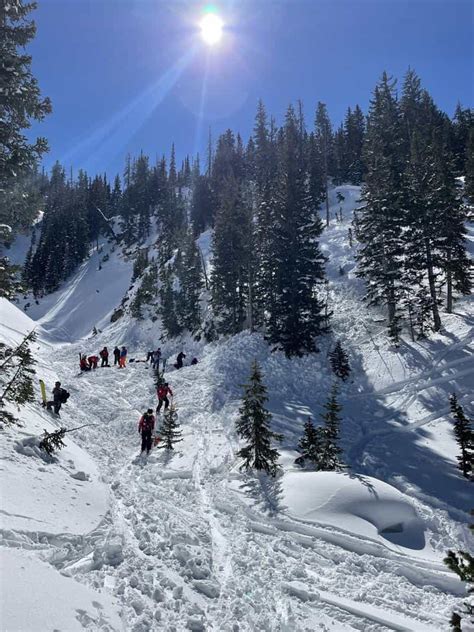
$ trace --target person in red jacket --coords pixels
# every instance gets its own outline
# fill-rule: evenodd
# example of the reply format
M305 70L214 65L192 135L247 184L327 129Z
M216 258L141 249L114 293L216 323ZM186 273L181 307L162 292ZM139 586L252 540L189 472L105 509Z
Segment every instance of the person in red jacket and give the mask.
M139 422L138 427L138 431L141 435L142 438L141 449L142 454L146 449L147 455L150 451L152 446L153 438L153 433L155 425L155 419L152 409L148 409L146 413L143 414Z
M85 355L80 355L80 368L81 372L84 371L89 371L90 369L90 367L88 363L86 355L84 354Z
M99 360L98 356L94 355L93 355L88 358L89 366L92 369L96 369L98 365L98 360Z
M156 409L157 414L159 414L161 409L164 403L165 410L169 408L169 403L168 394L173 398L173 394L167 382L158 386L157 391L158 401L158 405Z

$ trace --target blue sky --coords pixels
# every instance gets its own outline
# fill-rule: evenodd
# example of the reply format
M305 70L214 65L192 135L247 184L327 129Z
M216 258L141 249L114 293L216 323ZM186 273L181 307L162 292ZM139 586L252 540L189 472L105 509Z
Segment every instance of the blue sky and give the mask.
M43 93L52 99L54 113L32 131L47 136L51 150L44 162L47 168L57 159L73 169L85 168L90 172L122 173L126 153L137 154L142 150L152 157L168 154L173 141L179 158L204 148L210 125L215 136L229 127L247 137L251 133L257 101L262 97L269 111L280 122L288 104L302 98L308 123L312 124L316 101L326 101L334 123L338 125L347 107L358 103L366 110L373 87L384 69L401 79L409 65L415 69L439 106L451 115L458 100L466 106L473 106L474 66L474 4L469 0L268 0L212 2L227 26L221 43L211 49L201 40L198 26L206 3L182 0L39 0L34 16L39 31L29 50L33 56L33 68Z

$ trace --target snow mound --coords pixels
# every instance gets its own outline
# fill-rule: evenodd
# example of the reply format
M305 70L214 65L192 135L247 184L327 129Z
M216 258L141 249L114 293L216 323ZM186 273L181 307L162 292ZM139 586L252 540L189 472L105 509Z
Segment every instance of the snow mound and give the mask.
M408 498L393 487L379 480L366 476L358 476L334 472L288 472L282 479L282 503L288 516L301 521L327 524L365 537L376 538L380 536L396 544L413 549L422 549L425 545L423 524Z
M51 566L35 558L31 554L21 550L1 548L2 572L1 590L2 596L2 630L19 631L34 631L61 630L69 632L78 632L104 630L110 632L123 629L116 605L111 598L60 574Z

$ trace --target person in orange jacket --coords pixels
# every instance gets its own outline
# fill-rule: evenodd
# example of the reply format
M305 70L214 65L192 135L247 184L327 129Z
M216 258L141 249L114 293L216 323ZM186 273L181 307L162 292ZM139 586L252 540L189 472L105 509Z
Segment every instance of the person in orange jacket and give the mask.
M142 438L141 449L142 454L146 450L147 454L149 453L152 447L153 439L153 433L155 426L155 419L152 409L148 409L146 413L143 414L139 422L138 427L138 431L141 435Z

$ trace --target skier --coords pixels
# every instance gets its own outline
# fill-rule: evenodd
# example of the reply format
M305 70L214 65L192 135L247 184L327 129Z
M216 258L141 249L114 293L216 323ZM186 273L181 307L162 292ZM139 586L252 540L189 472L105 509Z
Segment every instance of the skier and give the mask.
M57 381L54 388L52 392L53 396L53 401L47 401L47 410L51 411L52 407L54 407L54 414L58 415L61 408L62 404L66 402L69 396L69 394L65 389L61 388L61 382Z
M104 347L100 352L99 354L101 359L101 367L107 366L108 368L109 364L108 360L109 354L107 347Z
M88 364L86 354L80 354L80 370L83 371L89 371L90 369L89 365Z
M139 422L138 431L141 435L142 439L141 450L142 454L146 450L148 455L150 451L152 446L152 436L155 425L155 419L152 409L148 409L146 413L144 413Z
M177 360L174 366L175 366L176 369L179 369L183 367L183 359L187 356L183 353L185 352L180 352L177 357Z
M120 349L116 346L114 349L113 353L114 355L114 365L115 365L119 364L120 353Z
M98 365L98 360L99 360L98 356L94 355L93 355L88 358L88 360L90 369L96 369Z
M159 365L161 357L161 348L158 348L157 350L153 352L152 362L153 364L153 369L156 370L159 368Z
M125 368L126 363L127 351L126 347L124 346L123 345L120 351L119 366L119 368Z
M164 403L165 410L167 410L169 406L168 394L173 398L173 394L167 382L157 387L158 404L156 409L156 413L159 414L161 409Z

